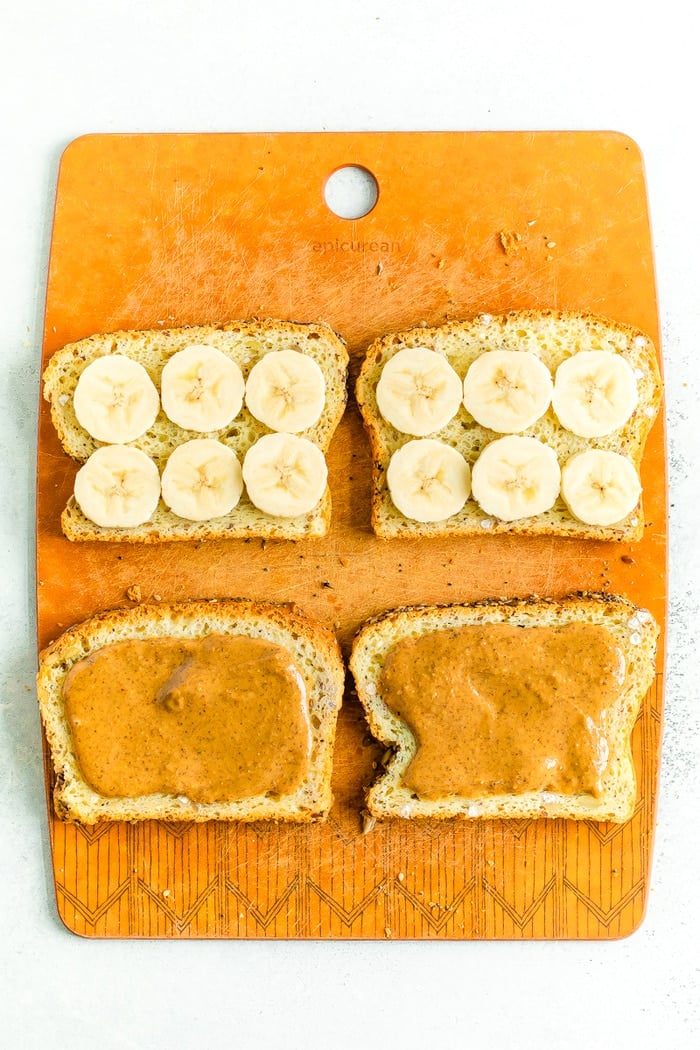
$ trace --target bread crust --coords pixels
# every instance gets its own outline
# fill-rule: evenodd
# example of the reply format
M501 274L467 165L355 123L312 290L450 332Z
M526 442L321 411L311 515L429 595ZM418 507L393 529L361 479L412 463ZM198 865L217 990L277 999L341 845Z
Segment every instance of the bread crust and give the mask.
M73 408L73 396L80 374L95 358L117 352L140 362L158 389L163 368L172 355L190 343L207 342L237 362L245 379L255 363L269 350L292 347L312 357L322 369L326 385L326 406L319 421L301 435L316 444L326 454L346 406L348 355L343 339L325 323L256 319L170 329L128 330L96 334L67 345L52 355L43 374L44 397L50 405L52 421L65 452L81 464L103 443L92 438L79 424ZM74 497L70 498L60 520L62 531L69 540L138 543L248 537L295 539L320 537L327 533L331 517L331 495L328 486L320 503L307 514L289 519L275 518L256 509L244 493L237 506L228 514L207 522L192 522L176 516L161 499L152 520L136 528L102 528L84 516ZM249 447L270 429L255 419L245 406L228 427L205 434L185 430L168 420L161 408L153 427L129 445L143 450L162 469L174 448L195 437L213 437L234 450L241 463Z
M155 544L165 542L196 541L247 538L299 540L320 538L326 535L330 527L332 512L332 498L328 486L317 506L308 514L286 519L274 518L257 509L244 494L234 510L212 521L198 522L183 520L168 509L161 499L152 518L142 526L131 528L109 528L97 526L85 517L73 496L70 497L61 515L61 530L69 541L117 542L131 544Z
M583 439L561 428L551 407L535 425L521 432L553 446L561 465L571 455L591 447L608 449L629 457L639 474L646 439L660 408L663 388L654 344L642 330L594 314L549 310L525 310L496 315L483 313L469 320L453 321L437 327L420 327L381 336L368 347L356 383L356 397L370 444L372 456L372 496L370 520L375 534L382 538L512 534L523 535L553 535L591 539L638 541L644 533L643 500L624 520L612 526L590 526L575 519L560 496L552 510L536 516L508 522L488 516L471 497L461 512L442 522L426 524L405 518L394 506L387 487L386 472L392 453L411 438L395 430L379 414L375 392L381 369L389 358L406 346L428 346L444 355L463 380L469 365L484 351L495 349L532 351L553 371L567 357L578 350L604 348L620 353L636 372L640 396L637 408L624 427L601 439ZM487 443L501 436L477 424L462 405L455 419L431 436L458 449L471 467Z
M636 798L636 780L630 745L631 733L645 695L654 678L656 645L660 629L650 614L619 595L580 592L561 599L533 596L523 599L492 599L470 603L402 607L371 618L361 628L354 639L349 665L372 734L390 749L382 772L367 791L367 809L374 818L433 819L466 818L476 819L541 817L623 822L631 818ZM416 752L417 745L409 726L391 711L380 694L379 679L387 655L399 640L438 630L477 624L502 623L523 627L562 626L569 623L594 623L608 628L624 654L627 668L622 694L611 717L610 762L603 778L601 797L534 792L473 798L450 796L434 800L420 799L402 784L402 778Z
M335 635L293 605L242 598L227 598L152 604L103 611L64 632L40 653L37 683L40 710L56 776L53 795L56 814L64 820L86 824L115 820L136 821L148 819L191 820L308 822L325 819L332 803L331 774L337 718L343 699L345 668ZM116 799L102 797L85 783L74 750L62 700L63 683L72 666L93 652L113 642L131 638L202 637L210 633L239 634L275 641L291 651L305 676L309 690L309 712L312 730L312 751L309 769L302 785L293 793L273 799L264 795L215 803L195 803L181 796L159 794L133 798Z

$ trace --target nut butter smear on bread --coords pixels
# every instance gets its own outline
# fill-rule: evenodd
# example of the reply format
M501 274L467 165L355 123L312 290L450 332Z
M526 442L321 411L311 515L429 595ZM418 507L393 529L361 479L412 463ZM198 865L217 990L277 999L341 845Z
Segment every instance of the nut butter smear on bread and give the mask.
M242 598L157 604L103 612L66 631L41 653L38 677L39 702L56 776L54 800L58 816L87 825L104 820L269 820L307 822L325 818L333 800L330 783L337 717L342 702L345 674L339 647L331 632L293 607Z
M629 738L645 693L654 677L658 626L648 612L617 596L579 595L560 600L539 598L399 609L378 616L361 628L353 644L350 666L372 733L391 750L385 770L368 790L367 808L374 817L429 818L559 817L623 822L631 816L637 796Z

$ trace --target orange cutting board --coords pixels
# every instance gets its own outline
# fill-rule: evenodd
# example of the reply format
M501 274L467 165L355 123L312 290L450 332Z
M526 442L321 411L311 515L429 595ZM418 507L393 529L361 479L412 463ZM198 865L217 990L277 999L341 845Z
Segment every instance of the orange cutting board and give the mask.
M592 311L641 328L659 345L656 293L643 164L637 145L620 133L582 133L433 133L97 135L80 138L67 147L60 166L47 293L43 360L64 343L101 331L200 324L256 316L325 321L345 337L351 354L351 384L368 342L387 330L521 307ZM341 714L334 770L335 803L328 823L309 827L148 822L78 828L49 817L58 913L69 929L85 936L189 938L614 938L633 932L643 918L649 885L662 715L663 631L656 682L645 701L632 738L640 791L634 817L625 825L540 820L440 823L388 822L362 834L363 791L381 756L350 689ZM58 524L77 467L61 450L44 403L41 407L38 464L38 634L41 647L66 627L103 608L130 605L126 590L137 583L145 600L240 595L292 601L336 630L346 655L355 630L364 618L400 604L601 590L625 594L665 623L666 576L665 445L661 419L649 437L643 470L647 524L643 541L633 546L540 537L377 541L369 528L370 458L353 396L328 456L334 520L327 539L300 543L233 541L139 547L116 544L69 544ZM370 214L354 222L338 217L324 204L324 181L346 163L368 167L379 183L379 200ZM46 754L47 789L53 778Z

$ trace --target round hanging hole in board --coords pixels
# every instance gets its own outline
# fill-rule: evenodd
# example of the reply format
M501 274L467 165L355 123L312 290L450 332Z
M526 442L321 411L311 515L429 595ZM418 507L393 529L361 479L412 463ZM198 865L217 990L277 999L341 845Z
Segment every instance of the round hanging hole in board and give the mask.
M324 189L324 198L327 206L336 216L347 219L358 219L368 214L374 207L377 201L379 192L377 180L369 170L359 165L350 164L336 169L327 179Z

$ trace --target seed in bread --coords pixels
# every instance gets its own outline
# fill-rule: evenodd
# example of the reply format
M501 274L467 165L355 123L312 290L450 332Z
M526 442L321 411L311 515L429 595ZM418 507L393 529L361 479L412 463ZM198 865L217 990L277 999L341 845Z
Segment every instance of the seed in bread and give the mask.
M150 456L161 473L175 449L194 439L214 440L230 448L242 465L248 450L270 432L288 430L291 417L300 437L314 444L324 457L345 408L348 355L343 341L325 324L266 320L155 331L126 331L92 336L61 348L51 357L44 374L44 396L50 403L53 422L66 453L83 464L103 445L77 419L74 395L83 375L96 363L124 360L139 368L160 397L158 414L144 432L125 442ZM279 518L259 510L245 492L232 510L209 520L193 522L179 516L161 500L147 521L135 527L96 525L72 496L62 516L62 530L69 539L147 543L171 540L246 537L311 538L326 535L332 510L328 485L312 508L301 514ZM256 365L268 359L278 362L281 354L284 368L263 366L257 397L266 406L265 423L243 401L245 386ZM112 421L120 419L122 390L105 393L104 413ZM211 406L211 426L206 427L207 406Z
M620 596L578 595L556 601L542 598L399 609L374 618L358 631L349 664L371 731L391 752L384 771L368 790L367 809L376 818L488 818L555 817L623 822L631 817L636 797L636 780L629 739L644 696L653 679L658 628L651 615Z
M522 505L516 514L503 516L480 505L475 493L457 512L427 521L414 519L399 509L387 484L387 472L393 456L409 441L418 409L408 397L403 404L404 416L385 414L378 393L383 376L395 358L407 361L404 371L412 365L408 352L440 358L464 383L464 396L446 423L436 414L437 429L425 436L457 449L473 471L485 449L508 434L537 441L553 450L561 470L575 454L595 448L626 458L638 479L645 442L660 406L662 387L655 349L649 337L633 327L593 315L550 311L516 311L500 316L484 314L469 321L453 322L434 328L424 327L381 336L367 350L356 385L357 399L371 445L373 461L371 524L379 537L498 534L545 534L634 541L642 537L644 521L641 497L615 519L595 524L576 516L575 507L558 494L551 507L529 512L524 494L528 480L515 469L504 478L491 476L488 484L500 487L506 503ZM425 378L438 372L422 364L414 367L413 378L429 403L419 407L424 417L432 401L443 408L443 392ZM609 509L616 499L602 490L599 497ZM404 388L410 388L410 379L404 378Z
M53 802L60 818L89 825L99 821L159 819L310 822L326 817L332 801L330 778L337 718L344 689L344 668L337 641L329 631L291 606L241 599L154 604L103 612L68 630L41 653L38 677L39 704L56 776Z

